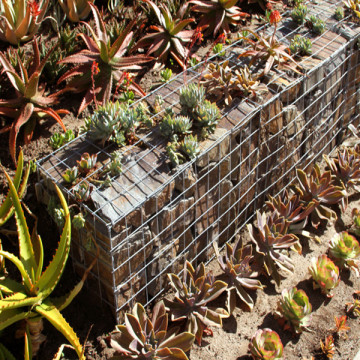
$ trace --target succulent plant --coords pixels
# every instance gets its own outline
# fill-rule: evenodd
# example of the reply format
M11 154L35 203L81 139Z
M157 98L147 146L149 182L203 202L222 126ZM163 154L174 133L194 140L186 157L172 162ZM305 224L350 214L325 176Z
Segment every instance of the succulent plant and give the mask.
M196 134L194 137L191 133L190 135L186 135L183 140L179 143L179 149L186 157L190 159L194 159L200 152L200 149Z
M175 141L171 142L169 142L166 147L166 150L171 162L175 166L182 164L186 159L185 157L180 151L179 143Z
M84 228L86 221L82 212L79 212L79 213L73 216L72 223L73 227L78 230Z
M305 22L309 11L306 5L302 4L300 4L294 8L290 14L293 21L300 25L304 24Z
M340 268L346 268L354 270L357 276L360 276L360 260L356 259L360 256L360 247L358 242L352 234L351 236L348 232L344 231L334 235L330 241L329 246L329 255Z
M345 304L346 306L346 311L347 315L351 316L360 317L360 298L359 300L360 291L355 291L354 295L353 293L354 298L353 301Z
M226 34L230 32L230 28L229 25L237 25L242 20L249 16L249 14L242 12L238 6L235 6L237 2L236 0L192 0L188 2L195 5L190 10L204 14L200 17L200 21L198 25L201 28L206 28L206 35L212 34L214 36L221 31Z
M94 3L95 0L58 0L60 5L62 9L65 13L68 19L72 22L78 22L82 20L84 20L89 16L91 9L88 3L89 2Z
M324 343L320 340L320 343L321 349L324 355L329 359L331 359L335 353L335 347L334 340L332 335L330 335L326 337Z
M78 178L79 173L78 168L79 167L75 166L74 167L66 169L66 170L62 175L63 180L68 184L72 185L73 184L75 183Z
M94 154L90 155L90 154L86 152L82 154L80 160L77 161L77 165L79 172L85 175L96 168L97 158L97 154Z
M259 81L257 76L253 76L249 69L246 65L241 69L235 71L236 78L233 84L234 90L240 93L244 97L255 97L259 91L267 91L267 86Z
M298 66L296 62L290 54L289 48L285 45L279 42L274 34L267 36L262 36L251 30L246 30L256 39L254 40L247 36L241 36L240 38L251 45L252 49L247 50L239 55L239 57L251 57L249 64L250 66L260 61L265 63L264 69L258 77L266 76L272 68L274 64L278 64L278 68L282 68L291 70L297 73L302 74L297 69Z
M75 199L79 202L85 202L89 200L90 198L91 191L92 189L88 182L84 181L73 188L73 192Z
M344 17L345 16L343 7L338 6L335 10L334 15L335 19L339 21L343 19Z
M335 324L334 333L335 331L336 335L340 335L340 334L349 330L351 329L349 328L351 327L347 326L347 316L345 315L343 315L338 317L334 316Z
M294 234L287 234L288 224L283 217L266 216L266 214L257 211L257 229L250 224L247 225L250 237L252 241L256 246L256 251L262 256L266 273L274 279L277 285L279 285L281 280L281 274L279 273L279 269L288 273L293 273L294 269L293 263L287 254L287 250L291 247L297 247L299 252L300 247L299 240Z
M301 332L308 327L311 321L311 317L312 307L309 301L307 294L303 290L299 290L295 287L283 290L278 305L277 314L285 319L291 327L297 334Z
M254 360L269 360L282 359L283 345L279 336L276 332L270 329L266 328L257 330L251 340L249 345L249 349Z
M179 98L180 103L182 112L185 115L191 115L194 111L197 106L201 104L205 101L205 88L200 85L200 86L196 83L191 83L185 86L180 89Z
M358 0L344 0L343 3L346 9L352 13L353 16L354 14L354 18L360 18L360 1Z
M318 35L322 34L325 30L326 26L324 21L316 16L312 15L307 19L306 24L314 34Z
M260 281L255 279L253 279L260 274L252 268L251 264L254 258L252 254L252 246L248 245L242 248L241 239L239 239L233 248L228 242L226 245L225 255L220 255L218 248L215 245L215 251L220 267L228 279L226 281L228 285L227 289L227 311L231 315L236 305L236 295L252 310L254 304L253 300L246 290L247 289L253 290L260 289L264 289Z
M141 38L134 47L134 51L139 48L148 48L147 55L153 55L159 60L164 63L170 54L184 70L186 66L186 60L190 54L189 49L184 46L191 41L195 30L183 30L187 25L195 21L193 18L183 19L187 5L186 2L173 17L169 9L165 4L160 4L158 7L152 0L142 0L149 5L156 17L158 24L149 27L153 32L150 33Z
M87 3L91 8L96 25L95 30L88 24L84 23L92 36L82 33L78 34L85 42L87 49L71 55L60 61L61 64L76 64L72 68L65 73L57 82L67 81L66 87L61 92L71 91L77 93L86 92L80 106L78 113L80 114L90 103L99 101L103 105L109 102L112 92L113 87L117 84L122 84L126 75L128 70L139 70L143 64L150 62L154 58L143 55L124 56L130 51L129 47L131 44L134 33L132 29L136 23L136 19L131 22L112 44L103 20L96 6L90 2ZM129 83L128 90L132 90L142 96L146 94L132 79Z
M320 223L319 219L330 221L335 221L337 218L336 212L325 205L332 204L336 204L342 201L343 197L346 195L343 187L339 186L333 185L331 173L329 170L321 173L319 165L315 164L308 175L302 169L297 169L297 177L299 185L294 187L294 191L300 196L301 201L305 204L309 204L312 202L316 204L315 210L312 214L318 216L314 218L312 215L312 224L316 229Z
M292 54L296 54L301 56L305 56L313 54L312 53L312 43L310 39L306 37L299 35L295 35L293 39L291 41L289 48Z
M163 136L171 140L178 135L182 135L183 136L191 133L192 122L188 116L173 116L169 114L165 115L160 124L160 130Z
M121 153L118 151L114 151L113 153L112 151L110 163L106 166L105 170L106 172L110 172L111 176L117 176L121 174L122 172L122 157L123 159L122 153Z
M334 295L331 292L334 288L338 286L340 281L339 272L339 268L325 255L321 255L316 259L315 257L311 259L311 264L309 268L309 271L314 281L314 288L320 288L323 294L330 298Z
M230 105L232 101L232 94L233 89L232 85L234 82L232 70L229 66L229 60L225 60L222 64L218 64L210 63L207 65L207 69L200 83L206 88L206 92L208 96L212 96L215 101L223 100L226 105Z
M50 146L55 150L59 149L61 147L75 138L75 136L72 130L70 129L63 134L61 133L55 133L50 137L49 142Z
M224 309L211 309L207 304L218 297L226 290L227 284L219 280L215 280L211 272L206 273L204 264L202 262L195 270L190 263L186 261L184 268L182 281L176 274L168 274L171 285L175 291L175 297L173 301L165 299L165 305L170 309L172 321L186 321L185 329L195 335L196 340L200 344L204 330L209 326L222 326L222 318L230 316Z
M347 206L348 202L348 192L351 188L357 191L360 191L360 158L356 152L356 150L351 150L346 148L337 152L337 158L331 158L327 155L323 155L325 161L333 176L333 179L336 184L344 188L344 196L342 200L342 206L344 210Z
M116 352L113 359L136 359L140 360L153 359L176 360L174 359L188 360L185 353L190 349L194 341L194 335L189 332L184 332L177 334L173 331L168 331L168 317L163 301L156 304L153 310L153 314L151 319L148 317L144 308L140 303L136 303L131 313L125 313L125 325L117 325L115 330L110 334L110 345Z
M194 121L194 125L198 127L202 130L202 135L205 139L209 134L214 133L217 125L221 116L220 111L216 104L206 100L197 106L194 111L193 116Z
M13 45L17 45L21 42L25 42L31 40L37 32L42 22L48 7L49 0L39 0L39 2L27 0L2 0L0 4L0 41L8 42Z
M160 72L161 80L161 81L165 83L169 81L170 81L172 74L172 70L168 68L166 68Z
M36 123L36 118L40 119L49 116L56 120L65 132L66 129L59 115L70 113L65 109L53 110L52 106L58 102L58 93L50 95L45 95L45 84L39 84L41 74L46 63L54 48L50 49L45 57L40 62L40 55L37 41L35 37L32 43L33 51L32 57L29 57L28 62L33 65L27 70L25 64L18 58L20 70L20 76L9 62L4 53L0 53L0 63L12 86L15 91L16 97L15 99L0 100L0 114L14 119L12 124L1 129L1 133L8 131L10 132L9 141L9 148L12 159L16 164L16 140L21 127L24 126L24 140L26 144L31 141Z

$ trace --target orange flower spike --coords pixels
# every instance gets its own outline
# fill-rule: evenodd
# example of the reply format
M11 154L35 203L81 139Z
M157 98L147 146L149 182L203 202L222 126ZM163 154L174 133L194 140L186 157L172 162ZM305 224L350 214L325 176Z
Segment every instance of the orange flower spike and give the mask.
M40 15L41 11L39 8L39 4L35 1L28 1L27 5L29 6L30 12L31 15L36 18L36 17Z
M274 24L276 24L280 22L282 18L282 17L279 11L277 10L273 10L275 11L272 11L270 15L270 19L269 20L271 25Z

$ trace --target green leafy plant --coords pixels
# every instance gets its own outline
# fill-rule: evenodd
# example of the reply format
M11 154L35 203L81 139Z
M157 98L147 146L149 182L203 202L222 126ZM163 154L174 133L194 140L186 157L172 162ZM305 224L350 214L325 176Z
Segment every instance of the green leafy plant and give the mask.
M49 142L50 146L54 149L52 150L56 150L63 146L74 139L75 139L75 135L71 129L68 129L64 134L60 133L55 133L50 137Z
M287 249L294 247L300 247L299 240L294 234L287 234L288 224L283 217L277 217L268 216L264 213L257 212L257 228L253 227L253 225L249 224L247 226L251 240L256 246L256 251L262 256L266 273L274 279L277 285L279 285L281 280L281 276L279 269L284 272L289 273L293 273L294 269L293 263L287 254Z
M283 345L279 336L276 332L270 329L266 328L257 330L251 340L249 347L250 352L254 360L269 360L282 359Z
M3 0L0 4L0 40L16 45L17 45L21 42L25 42L31 40L37 32L44 18L48 6L49 0L40 0L39 3L35 1L21 0Z
M311 264L309 268L309 271L314 281L314 288L320 288L323 294L330 298L334 295L331 292L334 288L338 286L340 281L339 272L339 268L325 255L321 255L317 258L311 258Z
M59 0L59 3L62 9L65 13L67 18L72 22L78 22L81 20L85 20L88 16L91 10L89 3L94 3L95 0Z
M306 37L299 35L295 35L293 39L291 41L289 48L292 54L303 56L311 55L312 53L312 43L310 39Z
M20 272L22 280L20 282L7 277L0 280L0 286L3 296L0 302L0 330L1 330L20 320L26 320L28 334L33 337L33 350L38 347L37 339L41 339L40 335L42 328L42 318L46 319L63 334L75 349L80 359L85 359L82 347L76 334L63 317L60 311L70 304L74 297L78 294L82 287L89 269L81 280L69 294L60 298L50 298L51 294L58 283L64 270L70 249L71 235L70 214L64 197L60 190L55 186L59 198L66 218L60 241L53 258L44 271L43 266L44 256L42 242L36 230L30 235L16 188L7 173L5 172L9 185L11 199L15 210L18 235L20 257L1 249L0 255L14 264L15 268Z
M172 70L168 68L165 69L160 72L161 80L161 81L165 83L169 81L171 78L172 74Z
M278 304L278 308L276 314L284 318L287 323L285 328L291 328L298 334L300 333L310 325L312 308L307 295L304 290L299 290L295 287L288 289L284 289L279 300Z
M112 359L137 359L141 360L152 359L159 359L170 360L174 359L188 360L185 353L190 349L194 341L194 335L189 332L183 332L176 335L177 329L168 331L168 315L166 311L164 303L161 301L155 305L151 320L148 316L144 308L140 303L136 303L131 313L125 313L125 325L117 325L116 330L111 333L110 338L110 345L116 352Z
M241 37L244 41L249 43L251 45L252 49L246 51L239 55L239 57L252 57L249 64L250 66L260 61L265 62L264 71L258 76L260 77L265 75L269 73L274 64L278 64L278 68L284 68L289 69L295 72L300 73L297 69L298 66L295 60L291 57L289 48L285 45L280 43L276 38L275 33L269 36L261 36L251 30L246 30L256 39L254 40L249 37Z
M326 26L324 21L316 16L312 15L307 19L306 24L313 33L318 35L322 34L325 30Z
M68 63L77 64L65 73L58 82L68 81L63 92L70 91L77 93L86 92L78 111L79 115L90 103L100 101L103 105L109 101L112 93L112 89L117 83L122 84L125 78L126 74L125 70L139 70L143 64L147 63L154 58L143 55L124 56L128 52L134 34L132 30L136 20L130 22L123 32L119 36L113 44L110 43L109 35L106 30L103 20L96 6L89 2L96 25L95 32L86 22L85 25L92 36L82 33L78 34L83 40L87 48L60 61L61 64ZM134 82L129 80L128 89L133 91L142 96L145 94L141 87Z
M32 64L30 71L26 70L25 66L19 58L20 76L7 59L5 53L0 53L0 63L9 80L16 92L16 99L0 100L0 114L14 119L13 123L0 130L0 133L10 131L9 142L9 148L12 159L16 164L16 142L17 136L21 127L25 125L24 139L25 143L29 143L32 139L34 128L36 124L36 118L41 118L49 116L56 120L65 131L67 131L59 115L60 114L68 114L69 112L63 109L53 110L52 106L58 102L58 94L45 95L45 84L39 85L40 76L48 58L54 49L49 50L46 56L40 62L40 54L36 38L32 42L33 51L33 55L29 60Z
M77 181L79 173L77 165L73 167L65 170L65 171L62 175L63 180L68 184L72 185L73 184Z
M340 6L336 8L334 14L335 19L339 21L343 19L344 17L345 16L343 7L340 7Z
M347 268L355 271L356 275L360 277L360 261L357 259L360 255L360 247L358 242L352 234L351 236L348 232L344 231L334 235L330 241L329 246L329 255L340 268Z
M242 12L238 6L235 6L237 2L236 0L192 0L188 2L194 5L191 10L202 14L198 26L201 28L206 28L205 35L211 35L216 36L217 33L222 32L226 34L230 32L230 25L238 25L240 22L250 15L249 14Z
M225 56L225 51L223 49L223 44L221 43L217 43L213 48L212 50L214 54L223 57L221 56Z
M135 50L139 48L148 48L147 55L154 55L160 62L164 63L170 54L182 68L185 69L185 61L189 55L189 50L184 45L190 42L194 33L194 30L183 30L187 25L195 21L193 18L183 19L184 13L184 8L182 7L176 15L175 17L172 16L168 7L164 3L158 6L150 0L142 0L149 5L153 13L155 14L158 25L151 25L150 30L155 31L146 35L139 40L133 49Z
M290 15L294 22L295 22L300 25L304 24L305 22L309 11L306 5L302 4L297 5L292 11Z
M345 195L345 191L343 187L334 185L332 181L331 171L326 171L321 173L319 165L315 164L308 175L302 169L297 169L297 177L299 186L294 186L295 192L300 196L300 200L305 204L316 203L315 211L312 212L312 225L317 229L321 219L329 221L336 221L337 216L334 210L330 209L327 205L340 203Z
M175 291L175 297L173 301L165 299L165 305L170 309L172 321L179 321L183 320L186 322L185 329L195 335L196 340L200 344L204 330L209 326L222 326L222 318L229 316L227 312L221 308L215 309L211 309L207 304L218 297L226 290L227 284L219 280L215 281L214 277L210 272L206 273L204 264L202 262L195 270L190 263L186 261L184 268L182 281L176 274L168 274L171 285Z
M77 165L79 172L85 175L86 175L90 172L96 168L97 160L97 154L94 154L90 155L90 154L86 152L87 153L82 154L80 160L77 161Z
M236 295L252 310L254 303L252 297L247 293L246 289L254 290L259 289L264 289L260 281L255 279L253 279L260 274L252 268L252 264L254 257L252 254L252 246L248 245L242 248L241 240L239 239L233 248L228 242L226 245L225 255L220 255L217 245L215 245L215 251L220 267L226 276L227 278L227 310L229 314L232 314L236 306Z
M30 172L30 166L31 165L27 164L24 170L24 165L23 152L21 148L18 156L17 167L13 180L14 187L17 192L19 199L22 199L25 193ZM10 193L8 193L5 199L0 206L0 227L4 225L10 218L14 213L15 209L12 202ZM1 246L1 240L0 243Z

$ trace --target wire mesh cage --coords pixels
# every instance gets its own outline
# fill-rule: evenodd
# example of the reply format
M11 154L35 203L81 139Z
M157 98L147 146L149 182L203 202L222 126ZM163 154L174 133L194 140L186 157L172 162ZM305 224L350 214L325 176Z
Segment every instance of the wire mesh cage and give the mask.
M340 141L349 123L359 123L360 84L360 61L357 48L357 38L360 28L346 19L340 22L332 18L337 2L320 2L308 5L311 13L322 18L326 25L326 31L318 37L312 37L310 31L287 20L278 25L277 37L287 45L297 32L312 40L312 55L300 59L301 75L276 68L265 77L269 92L260 99L236 100L222 110L222 116L214 134L200 144L202 153L194 159L173 169L166 154L166 142L157 128L141 135L135 144L121 148L123 168L122 174L113 178L109 188L93 187L90 203L79 204L86 214L86 227L73 235L72 257L75 268L81 272L90 264L96 255L95 241L100 250L99 258L88 280L91 289L113 308L118 320L122 319L122 310L137 301L148 304L167 289L166 273L171 272L180 273L185 260L192 262L209 261L213 256L213 242L220 246L232 240L252 217L255 209L262 206L268 195L278 193L294 180L295 168L305 168L319 158L322 153L330 153ZM73 190L63 186L61 173L73 166L83 153L97 154L99 172L105 167L115 146L101 147L92 143L85 134L38 162L39 182L38 190L44 192L39 197L47 201L55 183L67 194L69 201L74 201ZM206 64L198 64L151 93L143 99L153 106L157 95L161 95L166 105L175 109L179 107L179 92L185 83L198 82L206 69ZM228 61L231 68L242 66L247 61L237 57L244 49L244 42L233 43L222 58L210 57L206 63ZM270 32L265 26L259 32Z

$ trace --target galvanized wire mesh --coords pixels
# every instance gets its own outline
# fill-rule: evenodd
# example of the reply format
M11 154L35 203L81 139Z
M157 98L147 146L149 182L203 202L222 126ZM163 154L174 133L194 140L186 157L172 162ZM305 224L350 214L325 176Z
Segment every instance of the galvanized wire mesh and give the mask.
M279 23L276 36L286 45L297 32L313 41L313 54L299 61L304 70L301 75L290 74L277 68L266 77L270 96L260 104L251 100L236 101L222 111L222 117L215 135L202 144L202 153L195 159L174 169L170 167L165 150L166 142L156 130L139 135L139 142L119 150L124 153L124 169L121 175L112 179L112 192L94 187L92 195L98 206L81 205L87 216L86 228L75 235L72 252L74 266L83 270L90 264L96 252L92 239L101 247L99 259L90 276L89 283L102 300L112 306L119 320L123 309L137 300L147 304L166 290L166 272L180 272L185 259L192 262L209 261L213 258L212 244L216 241L220 247L227 241L231 241L252 218L254 210L262 206L268 194L280 193L294 178L296 168L307 166L320 158L322 153L329 153L340 142L349 123L359 121L360 90L358 90L360 63L356 42L359 27L348 18L338 22L333 19L334 10L339 4L335 2L308 4L311 13L325 20L327 31L315 38L305 26L296 26L289 19ZM72 190L61 185L61 173L75 165L83 152L96 153L101 164L96 171L102 171L115 147L111 145L102 148L90 142L85 134L38 162L39 177L45 180L46 188L51 189L51 181L57 183L71 200L73 196ZM179 108L179 90L186 83L199 81L207 64L200 63L149 94L144 100L153 106L156 95L161 94L167 107ZM207 63L229 60L229 65L234 68L246 63L246 59L239 59L238 54L244 51L243 43L239 40L227 48L225 58L208 58ZM272 33L267 26L257 32Z

